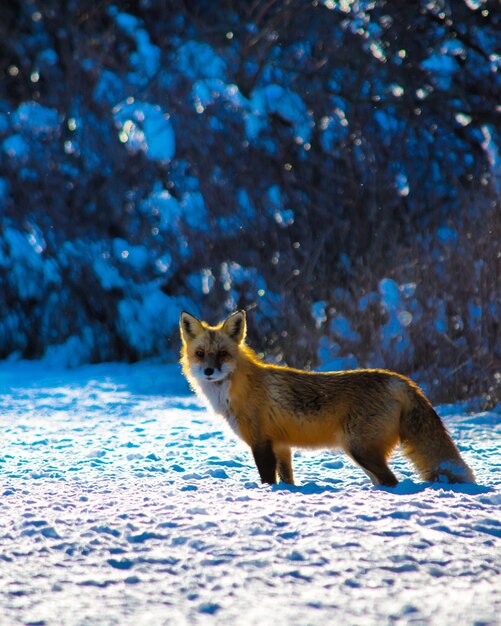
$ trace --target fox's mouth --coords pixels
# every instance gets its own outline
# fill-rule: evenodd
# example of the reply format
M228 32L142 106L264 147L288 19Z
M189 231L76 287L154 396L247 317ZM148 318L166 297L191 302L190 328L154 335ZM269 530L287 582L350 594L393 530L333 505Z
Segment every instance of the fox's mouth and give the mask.
M213 383L220 383L224 382L225 379L226 381L227 375L223 375L222 377L209 376L205 376L204 379L205 381Z
M207 383L212 383L213 385L224 382L230 374L230 372L215 372L209 375L205 374L200 375L200 379Z

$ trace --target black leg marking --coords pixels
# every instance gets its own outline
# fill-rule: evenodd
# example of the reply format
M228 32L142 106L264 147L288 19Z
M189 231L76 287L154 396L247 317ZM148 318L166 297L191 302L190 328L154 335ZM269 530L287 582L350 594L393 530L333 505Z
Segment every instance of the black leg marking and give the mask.
M258 444L252 447L252 452L262 483L276 484L277 480L276 473L277 475L277 460L272 448L272 445L270 441L266 441L266 442Z
M379 453L372 451L366 451L362 452L352 449L351 448L349 453L356 463L362 467L370 477L374 484L378 484L384 486L394 487L399 483L393 472L388 467L384 458Z

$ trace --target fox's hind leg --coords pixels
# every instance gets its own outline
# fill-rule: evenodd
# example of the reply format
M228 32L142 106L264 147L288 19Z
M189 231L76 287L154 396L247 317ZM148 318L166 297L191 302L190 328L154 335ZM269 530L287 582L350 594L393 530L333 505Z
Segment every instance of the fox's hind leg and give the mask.
M352 412L347 414L343 424L343 437L340 443L347 454L367 473L373 484L393 487L398 484L398 480L388 466L387 461L399 441L399 428L400 408L398 403L388 400L384 402L374 402L374 406L364 411Z
M285 483L294 484L294 478L292 464L292 453L290 447L283 445L273 445L273 451L276 456L278 465L277 466L279 478Z
M384 452L376 448L365 447L358 444L352 445L346 450L349 455L366 473L375 485L379 485L393 487L398 484L398 480L387 465Z

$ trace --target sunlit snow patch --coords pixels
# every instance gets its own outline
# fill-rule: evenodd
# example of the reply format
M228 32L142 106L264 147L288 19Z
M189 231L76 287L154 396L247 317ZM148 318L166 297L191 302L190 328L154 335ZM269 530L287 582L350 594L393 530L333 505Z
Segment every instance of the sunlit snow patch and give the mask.
M336 314L331 321L330 328L331 326L331 332L341 340L354 343L358 343L362 340L361 335L355 330L354 330L350 321L347 317L340 313L336 313Z
M32 136L44 138L48 136L58 135L60 131L60 123L59 114L57 110L43 106L35 102L22 102L12 114L12 127L15 132L6 138L1 144L1 148L8 157L19 163L24 163L29 159L30 153L30 141ZM0 119L0 125L4 133L8 133L9 125L4 119L3 125Z
M141 204L141 210L145 212L149 212L157 216L159 221L159 228L164 231L173 233L181 237L182 228L183 224L187 224L192 230L207 230L208 226L208 211L202 194L198 191L185 191L179 200L173 197L166 189L159 188L153 190L150 194Z
M317 301L312 304L310 308L311 314L315 322L316 328L320 328L324 323L327 319L326 310L326 301Z
M128 77L131 84L143 85L153 78L159 68L161 52L157 46L151 43L150 37L148 32L144 27L144 23L138 18L130 14L117 12L116 7L110 7L110 13L114 17L118 27L130 37L136 45L136 50L129 55L129 60L131 65L135 71L129 72Z
M120 103L113 108L113 113L120 140L131 152L135 153L141 150L152 160L168 162L172 159L175 153L175 137L169 114L164 112L159 106L144 102L137 102L131 98Z
M114 238L112 245L114 255L119 261L123 262L132 267L138 272L142 272L147 267L151 260L150 254L147 248L142 245L132 245L127 241L121 238Z
M57 110L43 106L35 102L25 102L20 104L12 116L13 124L16 129L25 129L30 131L35 134L47 134L59 132L60 128L59 114Z
M60 279L59 271L54 260L44 258L41 253L40 244L31 236L10 227L5 227L3 234L8 253L3 255L0 259L0 267L7 269L12 284L16 286L18 297L22 300L37 299L42 297L48 284L54 284L59 283Z
M269 206L269 210L275 221L278 225L284 228L293 224L294 222L294 211L283 206L285 202L280 189L279 185L274 185L269 188L266 194L266 201Z
M381 340L383 348L387 350L396 350L399 354L412 349L406 329L412 321L412 315L405 308L404 302L401 289L393 279L385 278L379 282L379 292L381 300L381 306L387 316L387 322L381 326Z
M16 133L6 138L2 143L2 148L8 157L20 163L27 162L29 155L29 144L20 134Z
M167 296L153 283L145 285L134 295L121 300L118 306L118 326L122 335L126 337L129 344L141 354L146 354L161 350L178 324L179 312L184 309L190 308L190 302L184 297Z
M456 48L454 42L448 42L452 45L445 44L434 51L428 58L421 62L421 66L433 76L433 81L441 88L445 90L451 87L453 74L458 70L459 66L454 57L460 55L463 47Z
M205 78L210 79L220 79L225 77L226 73L226 62L208 44L195 41L188 41L177 49L176 67L187 78L194 80Z
M261 486L250 451L221 430L222 422L208 414L189 390L178 365L103 364L67 371L48 368L46 362L0 362L0 426L5 434L0 461L2 496L0 503L1 558L0 563L2 623L80 626L84 624L209 624L214 613L218 626L333 624L451 626L462 624L496 624L500 600L498 543L500 536L499 413L488 423L450 409L447 424L477 474L479 485L450 485L415 482L410 466L396 455L391 463L401 481L396 488L375 487L347 457L325 450L293 453L299 485Z
M291 90L276 84L271 84L253 91L250 101L250 110L245 121L247 137L251 140L257 137L268 124L268 115L275 114L291 124L297 141L302 144L309 142L312 130L312 122L305 105L300 96Z

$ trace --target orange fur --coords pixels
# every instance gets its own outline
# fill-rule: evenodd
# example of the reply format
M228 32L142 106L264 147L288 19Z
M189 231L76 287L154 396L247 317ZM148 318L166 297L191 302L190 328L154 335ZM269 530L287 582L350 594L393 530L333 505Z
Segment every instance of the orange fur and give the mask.
M473 473L463 460L431 404L417 386L406 377L386 370L368 369L323 373L310 372L263 363L245 343L246 323L244 312L237 312L217 326L211 326L186 313L182 313L180 324L182 342L181 361L183 372L194 390L209 403L215 412L222 415L235 432L252 450L261 478L265 482L275 482L277 473L282 481L293 483L291 447L340 447L364 469L374 483L394 486L398 482L386 463L398 443L425 480L445 480L449 482L474 482Z

